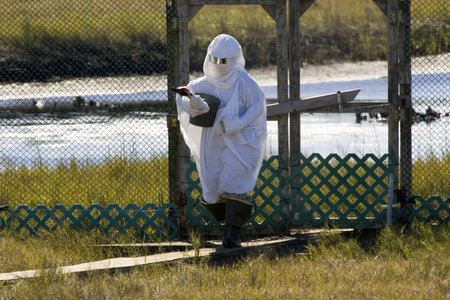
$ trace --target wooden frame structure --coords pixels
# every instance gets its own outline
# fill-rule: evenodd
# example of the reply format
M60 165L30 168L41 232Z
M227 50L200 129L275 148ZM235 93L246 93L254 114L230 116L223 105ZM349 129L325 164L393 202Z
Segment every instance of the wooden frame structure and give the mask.
M300 152L301 133L299 112L306 111L323 112L342 111L342 104L339 106L340 93L335 94L337 99L334 105L314 105L309 108L295 109L303 105L295 103L301 101L300 94L300 18L314 2L313 0L167 0L167 42L175 48L169 50L169 60L168 87L186 85L189 80L189 61L188 24L204 5L259 5L272 17L276 24L277 99L268 99L268 102L277 102L278 109L268 108L270 117L278 120L278 154L287 161L290 153ZM410 54L403 50L408 37L407 25L409 6L406 0L373 0L386 17L388 44L388 101L346 101L344 106L346 112L388 112L388 152L396 158L400 158L399 125L401 115L401 155L402 169L401 187L407 195L411 195L411 122ZM186 205L185 193L188 187L185 177L187 169L186 159L191 155L176 125L176 106L174 93L169 91L169 123L169 158L169 180L171 189L176 187L178 191L171 191L171 201L179 207ZM394 190L398 188L398 180L399 174L398 161L390 182L390 201L392 205ZM392 210L391 204L388 208L388 219ZM286 178L289 170L284 170Z

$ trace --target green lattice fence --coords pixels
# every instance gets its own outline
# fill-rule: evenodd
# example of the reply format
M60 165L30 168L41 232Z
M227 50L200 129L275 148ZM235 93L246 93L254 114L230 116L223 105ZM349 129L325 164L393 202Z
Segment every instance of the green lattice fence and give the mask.
M410 222L414 219L416 219L423 222L435 224L449 224L450 220L450 197L444 199L438 196L433 196L425 199L420 196L414 196L410 199L414 200L408 206L408 221Z
M106 234L115 234L119 233L142 238L146 240L171 240L178 236L178 226L175 220L178 212L172 204L165 204L160 207L150 203L140 206L133 204L129 204L122 208L116 204L111 204L106 207L95 204L85 207L83 205L77 204L67 208L63 205L56 205L50 209L44 205L38 205L33 209L23 205L19 206L15 209L9 208L0 212L0 231L6 228L22 233L36 234L41 231L53 231L62 226L69 226L69 228L90 232Z
M273 156L264 161L254 189L252 195L255 200L255 205L253 213L250 220L250 224L256 229L266 229L268 228L279 229L286 225L287 217L287 199L283 192L286 182L281 173L285 168L285 162L278 156ZM213 216L199 203L199 198L202 192L201 186L195 164L192 160L187 160L189 167L186 174L186 177L189 183L188 193L187 191L188 205L185 211L191 226L199 228L206 232L211 230L215 227L220 229L224 226L214 220Z
M318 227L327 224L342 227L374 227L385 223L386 217L386 206L388 198L388 175L393 172L393 166L388 164L389 158L387 154L380 157L370 154L359 157L355 154L351 154L341 157L335 153L324 158L318 154L313 154L308 157L300 153L295 153L290 160L290 175L289 179L290 187L290 221L293 227Z

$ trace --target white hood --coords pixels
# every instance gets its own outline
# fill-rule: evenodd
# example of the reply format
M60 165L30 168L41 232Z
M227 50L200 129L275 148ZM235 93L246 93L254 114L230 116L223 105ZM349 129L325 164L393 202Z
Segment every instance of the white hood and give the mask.
M244 70L245 64L245 59L244 59L241 47L235 39L229 35L225 34L221 34L214 39L210 44L204 62L203 70L206 78L213 85L220 88L229 88L233 86L239 76L239 73ZM213 62L211 58L226 59L226 63L217 64Z

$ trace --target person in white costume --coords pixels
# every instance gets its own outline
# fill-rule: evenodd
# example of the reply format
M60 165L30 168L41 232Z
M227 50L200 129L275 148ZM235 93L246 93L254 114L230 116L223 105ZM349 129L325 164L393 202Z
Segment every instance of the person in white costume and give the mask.
M228 248L240 246L240 227L248 222L253 208L253 200L246 194L253 190L261 167L265 151L267 135L266 112L266 101L263 91L253 78L244 70L245 62L241 47L237 41L229 35L221 34L210 43L204 62L203 68L205 76L188 83L189 95L185 97L177 96L178 115L182 134L194 157L202 186L203 192L201 202L213 215L220 222L225 220L226 228L224 234L223 245ZM212 127L206 127L196 126L189 122L191 118L208 112L209 107L198 94L204 94L214 96L220 99L220 105Z

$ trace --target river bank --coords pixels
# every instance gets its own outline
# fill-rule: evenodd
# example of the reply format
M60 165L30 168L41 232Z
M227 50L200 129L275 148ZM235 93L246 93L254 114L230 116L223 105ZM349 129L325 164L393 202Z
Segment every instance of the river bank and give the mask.
M94 95L107 95L118 94L123 95L130 94L151 93L156 100L166 100L167 80L166 75L153 75L147 76L141 75L139 76L122 76L78 78L48 82L6 83L0 84L0 100L25 99L35 99L59 97L70 97ZM365 61L363 62L336 62L324 65L316 65L304 64L301 70L301 83L320 83L359 80L381 79L387 77L387 61ZM412 74L448 73L448 61L450 61L450 53L446 54L412 58ZM277 86L276 65L262 68L254 68L247 70L261 86ZM203 76L202 72L192 72L190 80Z

